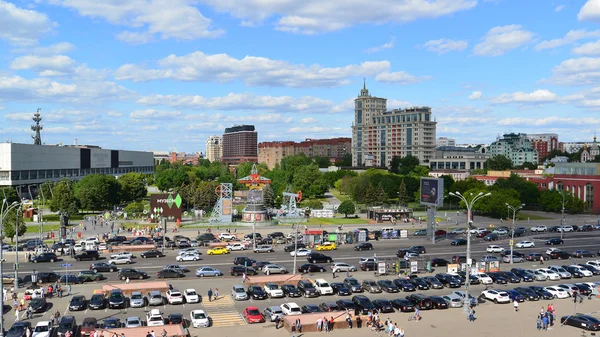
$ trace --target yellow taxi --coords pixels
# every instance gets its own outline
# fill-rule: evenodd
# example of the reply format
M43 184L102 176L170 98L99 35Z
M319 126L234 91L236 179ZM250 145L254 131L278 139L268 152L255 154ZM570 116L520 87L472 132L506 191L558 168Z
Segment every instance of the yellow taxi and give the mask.
M207 255L218 255L229 254L230 252L224 247L214 247L216 248L212 248L207 251Z
M331 242L325 242L318 245L317 244L316 250L319 251L327 251L336 250L337 248L335 243Z

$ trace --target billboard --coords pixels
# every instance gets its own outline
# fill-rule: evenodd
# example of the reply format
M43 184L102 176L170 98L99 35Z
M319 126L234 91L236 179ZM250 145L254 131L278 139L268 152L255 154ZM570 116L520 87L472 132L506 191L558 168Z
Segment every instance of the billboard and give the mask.
M444 182L443 178L421 177L420 182L420 204L424 205L433 206L443 206Z
M181 220L182 214L182 197L178 194L168 193L170 194L151 194L150 205L150 217L153 222L157 222L161 216L168 217L172 217L176 219Z

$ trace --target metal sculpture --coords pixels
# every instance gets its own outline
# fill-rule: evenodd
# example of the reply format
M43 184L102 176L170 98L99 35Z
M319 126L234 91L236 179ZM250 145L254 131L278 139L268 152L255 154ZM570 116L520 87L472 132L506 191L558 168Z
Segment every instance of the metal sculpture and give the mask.
M233 185L230 183L222 183L215 188L215 192L219 198L218 199L214 207L209 220L212 223L232 223L232 195Z

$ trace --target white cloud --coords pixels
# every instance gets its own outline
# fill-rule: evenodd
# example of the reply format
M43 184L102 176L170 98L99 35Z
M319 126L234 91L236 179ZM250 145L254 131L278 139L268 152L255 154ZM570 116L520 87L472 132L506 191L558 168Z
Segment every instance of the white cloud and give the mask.
M570 125L574 126L595 125L600 125L600 118L581 118L565 117L549 116L551 117L535 118L522 118L518 117L510 118L506 118L498 121L498 125L505 126L511 126L509 125L520 126L526 125L535 126L545 126L554 125L561 126Z
M586 43L580 46L573 49L572 53L580 55L593 56L599 56L600 54L600 40L597 40L599 41Z
M506 104L511 103L534 104L540 104L545 103L556 102L559 98L556 94L544 89L539 89L530 93L520 92L516 92L511 94L505 93L501 95L490 100L492 104Z
M213 38L222 35L225 31L218 29L212 29L211 20L202 15L192 0L130 0L126 1L116 0L91 1L87 0L49 0L52 4L76 10L82 16L104 19L111 24L136 29L136 31L125 31L118 34L117 38L130 43L142 43L150 41L149 36L156 36L162 39L169 39L188 40L202 38Z
M7 41L12 44L23 45L30 45L35 43L40 37L53 29L56 25L45 14L27 9L20 8L11 3L0 0L0 38Z
M107 111L107 116L112 117L119 117L123 116L123 114L119 112L113 111L109 111L108 113Z
M373 76L390 69L389 61L366 62L359 64L332 68L328 68L317 65L292 64L285 61L269 59L262 57L247 56L241 59L234 58L226 54L218 54L208 55L201 52L195 52L186 55L180 56L172 54L158 61L159 69L147 69L140 65L126 64L115 71L114 75L117 80L129 80L137 82L168 79L187 81L220 82L224 83L239 80L250 86L266 85L271 86L304 87L332 87L349 84L348 78L354 76Z
M469 95L468 99L472 100L476 100L481 99L482 95L482 92L480 91L475 91L470 94L472 95Z
M498 26L493 28L483 37L481 42L474 47L473 52L475 55L486 56L500 56L512 50L533 42L534 34L526 30L522 29L522 25L509 25L505 26Z
M565 8L567 7L564 5L559 5L555 7L555 12L560 12Z
M466 49L468 45L468 42L463 40L437 39L439 40L431 40L425 43L423 46L425 48L429 51L434 52L440 54L444 54L451 51L462 51Z
M160 119L177 117L181 115L181 111L171 111L152 109L146 109L144 110L137 110L132 112L129 117L133 119Z
M366 53L373 53L388 49L393 48L395 45L395 37L392 37L390 41L380 46L370 48L365 50Z
M334 31L361 24L376 24L409 22L421 19L439 17L474 8L477 4L477 0L378 0L374 2L366 2L362 0L327 1L315 0L305 0L301 2L294 0L279 0L275 1L255 0L200 0L204 3L211 5L218 11L226 12L246 23L259 23L275 17L276 30L302 34L314 34Z
M407 73L403 71L398 72L384 73L380 73L375 77L376 81L381 82L397 84L412 84L419 83L432 78L429 76L414 76Z
M600 37L600 30L588 31L584 29L578 30L570 30L564 37L557 39L543 41L534 47L537 50L551 49L559 47L566 44L570 44L583 39L596 37Z
M69 52L75 49L75 47L72 43L65 42L58 43L46 46L37 46L35 47L29 46L26 48L17 48L10 51L17 53L35 55L39 56L52 55L64 54Z
M553 68L552 72L553 74L551 78L540 81L542 83L551 83L565 85L585 85L597 83L600 79L600 58L580 57L582 58L569 59L562 62L557 66Z
M578 14L578 21L589 21L600 22L600 0L588 0L583 6Z
M299 122L303 124L313 124L318 122L318 120L314 118L301 118Z
M75 61L68 56L58 55L44 57L29 55L27 56L22 56L14 59L10 66L10 69L17 70L32 70L39 73L42 76L61 76L72 72Z

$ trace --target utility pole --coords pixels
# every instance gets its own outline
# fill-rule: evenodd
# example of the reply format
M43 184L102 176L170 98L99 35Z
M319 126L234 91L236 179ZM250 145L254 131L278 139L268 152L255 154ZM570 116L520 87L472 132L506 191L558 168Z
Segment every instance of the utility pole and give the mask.
M564 228L562 227L566 225L566 221L564 213L565 211L565 195L564 191L561 191L562 197L562 215L560 232L561 234L561 241L563 238Z
M15 243L16 251L15 258L15 262L14 267L15 271L14 280L14 284L15 292L19 285L18 281L19 259L18 241L19 233L19 213L22 212L22 205L23 204L19 203L17 209L17 211L15 217L15 238L16 236ZM1 251L1 246L0 249Z
M504 204L508 207L508 209L513 211L512 226L511 234L510 249L510 264L513 264L513 258L514 240L515 222L516 216L516 212L523 208L525 204L520 205L522 206L514 207L512 206L507 203Z
M295 224L293 227L295 231L295 235L294 252L294 257L293 270L293 274L295 275L297 271L297 252L298 246L297 248L298 234L298 230L299 224Z

